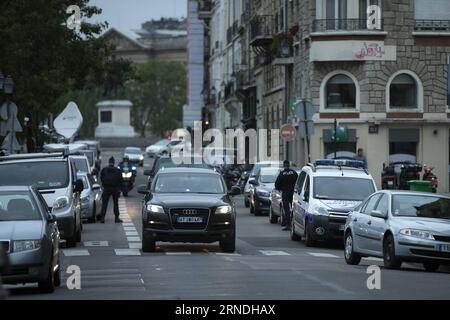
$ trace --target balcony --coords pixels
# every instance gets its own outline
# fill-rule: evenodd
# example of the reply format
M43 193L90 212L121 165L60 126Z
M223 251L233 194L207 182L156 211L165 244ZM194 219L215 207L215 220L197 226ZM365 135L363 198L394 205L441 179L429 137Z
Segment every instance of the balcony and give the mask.
M242 92L255 85L254 80L254 74L252 69L244 69L236 72L236 91L238 92Z
M450 32L450 20L416 20L415 23L415 31L420 32Z
M198 16L200 20L208 20L212 18L212 15L213 1L209 0L201 0L199 1L198 2Z
M312 32L331 32L335 31L339 32L343 31L348 32L354 32L359 31L372 32L383 31L384 23L383 18L381 21L381 29L371 30L367 28L367 19L321 19L313 21Z
M275 30L274 17L270 15L262 15L256 16L250 21L250 45L255 47L262 46L266 46L272 44L272 37Z

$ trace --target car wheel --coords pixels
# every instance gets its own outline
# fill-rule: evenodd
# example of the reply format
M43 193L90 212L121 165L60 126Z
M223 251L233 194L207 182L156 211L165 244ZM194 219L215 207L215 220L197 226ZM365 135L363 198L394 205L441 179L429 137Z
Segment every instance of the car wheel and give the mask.
M312 237L307 227L307 224L305 224L304 234L305 244L308 247L314 247L316 244L315 240Z
M272 205L270 205L269 212L269 220L271 224L276 224L278 221L278 217L273 215Z
M301 239L301 237L297 234L296 234L295 230L295 226L294 219L292 219L291 222L290 235L290 239L293 241L300 241Z
M46 277L44 280L38 282L38 287L40 292L43 293L53 293L55 289L55 275L54 275L52 263L50 263L50 265L47 276Z
M235 251L235 235L233 232L233 235L228 237L225 239L220 241L220 246L221 250L225 253L234 253Z
M246 196L244 199L244 204L246 208L249 208L250 207L250 203L248 198Z
M250 203L250 213L253 214L255 213L255 209L252 203Z
M345 249L344 254L346 263L350 265L357 265L361 262L361 257L358 253L354 252L354 240L351 232L348 232L345 238Z
M402 261L397 259L395 255L395 248L394 239L393 237L390 233L385 239L383 243L383 254L384 266L388 269L400 269L402 262Z
M423 264L424 268L427 272L435 272L439 269L440 265L436 263L428 262Z
M58 270L54 273L54 285L55 287L59 287L61 284L61 271L60 273L61 267L61 265L58 261L59 266Z
M285 226L284 210L283 206L280 206L280 220L281 226Z
M155 252L156 248L156 242L153 236L147 236L143 230L142 245L142 251L146 253Z

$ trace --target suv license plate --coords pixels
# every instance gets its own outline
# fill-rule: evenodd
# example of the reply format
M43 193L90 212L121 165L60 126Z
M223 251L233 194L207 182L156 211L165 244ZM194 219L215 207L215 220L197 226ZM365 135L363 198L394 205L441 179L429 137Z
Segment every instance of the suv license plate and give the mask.
M438 247L438 251L441 252L450 252L450 245L439 245Z
M203 223L203 218L201 217L177 217L177 222L180 223Z

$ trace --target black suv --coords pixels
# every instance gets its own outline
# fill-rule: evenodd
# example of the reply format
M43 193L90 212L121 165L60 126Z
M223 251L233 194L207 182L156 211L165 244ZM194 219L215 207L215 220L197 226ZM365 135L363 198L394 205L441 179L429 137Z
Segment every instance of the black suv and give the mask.
M227 187L221 175L213 170L194 168L169 168L158 173L153 180L149 191L145 185L139 187L139 193L146 194L143 209L143 229L142 248L143 252L155 252L156 241L175 242L194 242L210 243L218 241L223 252L234 252L235 248L236 212L232 196L240 194L240 189L236 187L227 192Z

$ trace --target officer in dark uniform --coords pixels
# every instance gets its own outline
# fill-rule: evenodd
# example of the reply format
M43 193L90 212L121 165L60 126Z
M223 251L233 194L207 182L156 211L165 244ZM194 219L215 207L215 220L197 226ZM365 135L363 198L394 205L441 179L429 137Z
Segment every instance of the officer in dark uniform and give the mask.
M290 163L287 159L283 163L284 169L280 173L277 178L275 184L275 189L282 191L282 200L284 212L283 223L284 228L281 230L290 230L291 222L291 209L293 198L294 190L298 175L296 171L292 170L290 167Z
M102 205L101 218L101 223L105 223L105 217L108 204L111 195L113 199L114 208L115 220L116 223L120 223L124 222L119 218L119 210L118 201L120 193L122 181L122 175L120 170L115 167L115 160L112 156L109 160L109 166L102 169L100 176L101 181L103 186Z

